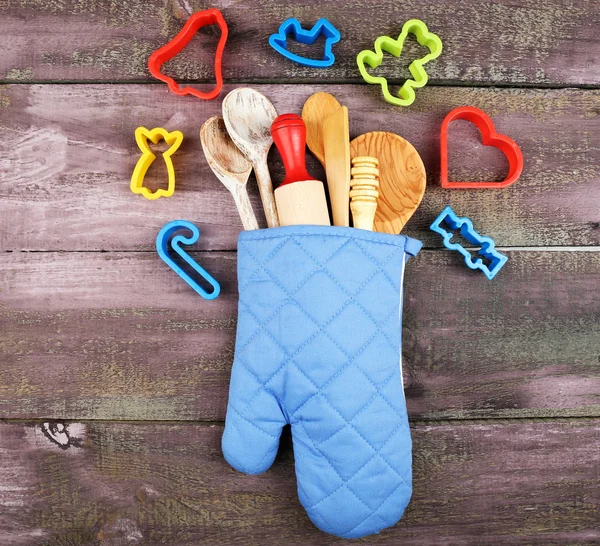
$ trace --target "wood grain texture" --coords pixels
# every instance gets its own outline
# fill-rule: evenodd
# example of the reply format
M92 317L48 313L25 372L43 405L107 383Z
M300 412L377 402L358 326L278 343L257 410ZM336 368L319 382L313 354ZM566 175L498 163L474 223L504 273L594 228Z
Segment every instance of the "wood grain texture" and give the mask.
M271 134L271 126L277 116L277 112L271 102L263 95L254 89L250 88L238 88L228 93L222 104L222 109L225 125L230 136L234 143L252 164L256 178L268 227L278 227L279 223L271 178L267 163L268 154L273 142Z
M0 425L0 497L3 514L0 541L16 546L38 544L116 545L127 544L227 545L241 544L322 546L348 543L320 532L311 524L297 498L290 435L285 433L278 457L270 470L260 476L247 476L235 471L226 464L220 449L222 426L171 424L67 423L57 442L50 423L20 423ZM600 542L598 523L600 504L597 456L600 446L600 419L574 422L531 422L513 423L412 425L414 493L405 516L396 526L355 543L359 544L416 546L426 544L591 545Z
M248 179L252 170L252 165L234 144L226 129L223 118L218 116L213 116L204 123L200 131L200 138L204 154L208 164L215 175L231 193L237 208L245 230L253 230L258 229L258 223L251 204L246 187Z
M399 234L416 211L420 204L426 189L426 171L420 156L412 144L405 139L393 133L379 131L366 133L357 137L350 143L351 157L375 157L379 162L379 192L373 227L374 231L392 234Z
M302 108L302 118L306 127L306 144L312 153L325 168L325 154L324 133L323 126L326 119L337 111L342 106L337 99L329 93L321 91L309 96Z
M275 190L275 195L281 226L302 225L314 225L329 226L331 225L324 185L320 180L307 180L283 185Z
M349 121L347 107L343 106L324 120L323 129L324 148L326 159L326 174L328 191L332 212L332 225L349 227L350 157Z
M352 213L353 227L370 231L373 231L373 226L379 193L379 171L378 166L379 162L377 158L365 156L352 158L351 178L350 185L351 189L349 195L351 200L350 205Z
M213 7L221 9L231 31L225 50L223 71L225 80L262 81L267 79L283 81L361 81L355 59L359 50L372 48L375 38L381 35L398 36L404 22L412 18L422 19L444 42L444 53L426 67L432 83L442 82L562 85L597 85L600 81L600 46L596 38L600 17L600 4L591 0L484 0L474 3L469 0L421 0L364 2L359 0L346 1L342 10L338 3L309 0L293 5L285 0L246 0L242 2L188 0L130 0L126 3L107 0L10 0L0 3L0 78L5 81L150 81L146 66L149 55L179 32L190 12ZM268 38L287 17L298 17L305 26L312 25L321 17L328 17L341 32L343 39L334 46L336 63L326 71L299 66L283 58L269 47ZM204 28L186 52L167 66L168 73L183 80L212 81L212 57L220 34L215 28ZM408 61L422 55L422 49L414 40L405 47L406 60L385 59L380 72L400 84L407 75ZM315 57L322 57L321 41L314 47L295 45L293 51ZM379 90L374 85L369 92L379 96Z
M4 253L0 260L0 416L11 418L36 418L162 420L224 420L231 365L233 360L237 311L236 262L235 253L192 253L196 260L221 283L221 296L212 302L196 296L153 252L95 253ZM600 416L600 343L600 295L597 288L600 275L600 252L508 251L509 261L493 282L467 268L457 252L424 251L408 263L405 279L403 331L403 359L410 415L424 419L544 416Z
M0 84L0 166L0 545L33 546L164 544L181 546L249 544L303 546L343 544L313 528L297 500L289 430L273 468L263 476L245 477L226 465L220 449L237 317L236 258L234 251L241 223L230 194L215 178L200 152L199 128L209 117L221 114L221 99L212 102L174 96L146 70L148 55L175 35L193 10L221 8L231 30L223 61L225 81L251 83L282 112L298 112L314 92L330 91L350 110L350 136L378 130L398 133L416 147L426 166L429 184L421 207L402 231L439 250L441 240L427 228L447 204L503 247L545 247L508 250L509 262L493 282L468 269L456 253L428 249L406 267L402 364L414 440L414 498L398 526L359 544L585 546L600 543L600 484L597 465L600 448L600 130L600 3L590 0L405 0L327 2L275 0L0 0ZM481 108L524 150L524 176L508 190L459 192L439 188L439 127L449 110L466 104ZM408 110L385 104L378 87L363 85L354 59L381 34L397 35L406 19L422 18L444 41L444 54L426 67L431 81ZM151 203L129 192L129 179L139 154L133 136L138 125L183 130L186 140L175 158L177 189L173 198ZM202 238L193 256L222 284L222 294L216 302L199 299L154 253L157 230L176 217L199 224ZM306 26L326 16L340 29L344 40L334 46L337 62L328 71L314 70L286 61L266 44L268 36L288 17L297 17ZM507 162L496 150L482 147L475 127L457 121L450 133L450 178L502 180ZM202 89L213 86L212 61L219 31L207 26L165 71ZM391 78L393 93L423 49L411 38L400 61L387 57L373 73ZM247 186L261 227L266 224L254 175ZM276 153L268 158L274 182L284 178ZM320 55L321 41L314 47L292 44L296 53ZM325 181L322 167L311 155L308 172ZM154 185L166 177L156 164L146 178Z
M96 85L15 85L0 87L0 191L0 250L153 250L155 237L162 226L177 217L189 220L201 227L201 249L234 250L242 226L230 194L215 178L201 154L198 130L207 117L220 114L219 103L175 97L160 86L140 85L114 86ZM447 203L460 215L471 217L480 233L492 236L499 246L529 246L600 245L600 134L599 130L600 90L515 90L438 88L422 89L425 99L402 112L373 96L366 86L268 85L257 87L283 112L300 112L307 97L319 89L331 91L349 108L351 137L373 130L387 130L402 135L414 145L427 167L428 187L421 206L402 232L436 248L441 245L439 237L428 227ZM439 186L439 127L448 110L465 103L484 109L494 120L497 130L512 137L521 146L526 160L524 175L515 185L500 192L442 190ZM175 159L177 189L173 197L152 203L129 192L129 178L139 154L132 135L139 124L182 130L186 138ZM505 174L505 160L497 150L481 147L477 130L466 122L456 121L450 131L450 174L462 178L469 175L485 181ZM249 179L250 198L261 225L265 226L255 180ZM275 150L269 159L275 183L281 181L284 174ZM309 173L324 181L322 168L309 156Z

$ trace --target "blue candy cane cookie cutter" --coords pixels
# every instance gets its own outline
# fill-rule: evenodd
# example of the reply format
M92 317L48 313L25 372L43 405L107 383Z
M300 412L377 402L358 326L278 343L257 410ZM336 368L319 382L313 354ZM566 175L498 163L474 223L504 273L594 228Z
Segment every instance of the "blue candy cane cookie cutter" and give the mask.
M332 66L335 60L332 50L333 45L341 40L341 34L326 18L322 18L317 21L311 30L304 30L297 18L289 18L280 25L278 33L272 34L269 38L269 43L273 49L285 57L292 61L302 65L314 68L326 68ZM320 60L307 58L288 51L287 46L287 37L291 32L298 42L309 45L314 44L320 35L324 35L326 39L324 50L324 57Z
M457 250L464 258L466 264L469 268L474 270L478 269L482 271L489 280L492 280L508 260L507 256L497 251L495 247L495 243L491 238L479 235L474 228L471 220L465 217L463 218L457 216L450 206L446 206L430 227L431 230L439 234L443 237L443 245L450 250ZM460 229L460 232L464 239L475 246L481 247L478 253L482 258L478 258L474 261L470 252L458 243L450 243L453 234L440 226L443 221L452 230ZM489 267L483 263L483 257L491 262Z
M175 220L165 225L160 231L157 236L156 243L156 249L161 259L172 269L195 291L205 299L210 300L217 298L220 293L220 285L210 274L188 255L188 253L180 245L191 245L197 242L200 236L200 231L195 225L188 221L180 220ZM214 288L211 293L206 292L198 283L173 260L169 253L169 239L170 241L170 246L196 273L210 284ZM173 236L173 234L180 230L188 230L192 232L192 236L177 235Z

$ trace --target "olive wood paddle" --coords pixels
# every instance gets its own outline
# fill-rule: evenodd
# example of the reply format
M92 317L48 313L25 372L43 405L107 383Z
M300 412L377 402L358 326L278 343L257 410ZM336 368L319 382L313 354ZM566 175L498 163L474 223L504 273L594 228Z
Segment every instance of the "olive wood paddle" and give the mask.
M377 158L379 162L379 193L373 228L373 231L395 234L399 233L418 207L425 191L426 183L426 172L422 161L417 151L408 141L393 133L387 132L370 132L359 136L350 142L351 157L368 156Z

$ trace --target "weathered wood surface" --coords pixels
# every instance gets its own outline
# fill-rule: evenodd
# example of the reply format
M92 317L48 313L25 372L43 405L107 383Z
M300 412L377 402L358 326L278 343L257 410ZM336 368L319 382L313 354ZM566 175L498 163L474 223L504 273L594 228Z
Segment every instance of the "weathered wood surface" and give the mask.
M148 55L176 34L190 13L211 6L222 9L231 30L223 65L226 82L249 82L272 100L279 113L300 112L306 98L316 91L328 91L349 107L351 137L373 130L393 131L408 139L422 155L429 181L422 205L403 231L430 247L409 264L406 277L403 346L407 400L413 422L415 493L405 518L396 527L359 544L455 545L588 545L600 543L600 395L600 117L600 3L589 0L436 0L319 2L194 0L0 0L0 84L0 107L0 414L0 429L0 545L259 544L322 545L343 543L314 529L297 500L289 432L274 467L263 476L245 477L225 465L220 448L237 319L236 253L236 237L242 227L232 197L214 176L202 155L198 128L212 115L221 115L221 100L209 102L174 96L146 70ZM448 110L466 104L481 107L522 147L526 162L522 180L504 191L442 191L439 185L439 127ZM444 41L444 54L427 66L430 82L409 110L385 104L377 86L361 85L355 55L383 34L395 35L410 17L422 18ZM173 198L150 202L129 192L129 178L139 154L133 136L137 125L183 130L186 140L174 158L178 187ZM508 249L509 262L493 283L468 270L457 254L439 251L440 239L427 228L446 203L475 222L477 229ZM222 283L222 296L211 303L198 298L156 255L153 242L160 227L177 217L195 222L203 234L195 258ZM323 72L291 64L268 47L267 37L290 15L309 25L325 15L343 32L334 67ZM481 148L475 127L459 121L450 129L451 179L500 180L506 171L505 159L496 151ZM209 27L166 69L169 74L201 85L210 81L217 32ZM402 60L387 57L378 72L401 84L421 49L411 37ZM261 224L265 225L255 178L250 177L250 198ZM158 160L147 177L156 188L165 177ZM268 158L276 182L284 176L276 151ZM323 167L311 156L308 171L323 180ZM89 422L56 423L60 418Z
M65 424L17 423L0 425L0 507L0 542L17 546L51 544L90 545L161 544L226 546L241 544L322 546L348 543L320 532L311 524L297 498L290 437L287 433L274 466L263 475L248 477L229 468L220 450L221 426L92 422ZM537 545L591 545L600 542L600 479L597 466L600 447L600 419L563 422L476 423L413 425L414 459L414 494L403 520L391 529L355 542L366 545L480 544Z
M268 227L279 227L279 222L272 182L268 164L268 156L273 143L273 138L271 134L271 127L277 116L277 112L269 99L255 89L247 87L240 87L228 93L222 103L223 118L228 132L234 143L252 164L261 197L262 206L266 219Z
M192 254L222 285L221 297L214 301L203 301L156 256L155 252L21 253L4 253L0 261L0 414L4 418L37 418L161 420L224 420L237 317L236 253L206 252ZM405 280L403 348L410 416L430 419L512 416L600 416L600 291L600 252L510 251L508 263L492 283L481 274L468 270L457 252L425 251L409 263Z
M425 167L418 153L410 142L393 133L378 131L365 133L351 141L351 157L363 156L377 158L379 162L379 194L374 224L375 230L393 234L399 234L419 207L426 190L426 174Z
M284 0L264 1L132 0L120 3L109 0L6 0L0 4L0 79L6 81L148 81L147 60L152 51L164 44L179 31L190 12L212 7L221 9L231 31L226 45L223 72L226 80L246 81L267 80L286 81L297 80L361 81L355 58L360 50L373 47L374 39L381 35L397 36L406 20L417 17L425 21L443 40L444 51L441 57L426 66L432 81L493 84L598 85L600 81L600 47L596 32L600 24L600 4L592 0L485 0L474 2L467 0L409 0L399 3L394 0L371 2L352 0L343 3L309 0L294 4ZM268 38L287 17L298 17L307 28L321 17L328 17L342 33L342 40L334 46L336 63L328 70L309 69L289 62L269 47ZM218 30L207 28L182 56L168 65L169 73L186 80L210 81L212 77L212 59L218 38ZM406 75L409 61L423 55L424 49L414 43L404 61L387 57L380 72L399 81ZM293 51L314 57L322 57L322 40L314 47L292 46Z
M189 219L201 227L201 249L233 250L242 225L231 196L211 172L201 151L199 128L208 117L221 113L219 101L209 102L173 96L162 87L147 85L12 85L0 89L0 245L0 250L153 250L155 237L162 225L175 218ZM262 85L257 88L272 100L279 112L300 112L307 97L317 90L331 91L349 108L351 137L373 130L388 130L404 136L417 148L427 168L428 186L421 206L403 232L423 240L427 247L441 247L441 239L428 228L445 204L451 204L458 214L471 217L481 233L492 236L500 246L579 246L600 244L600 136L599 125L600 90L509 90L442 87L421 90L423 100L401 112L377 98L365 86ZM526 159L524 175L514 186L501 191L488 190L474 191L442 190L439 186L439 124L450 109L465 104L481 107L492 116L499 131L507 133L519 143ZM139 154L133 138L137 125L182 130L186 138L174 158L177 177L175 196L151 202L129 192L129 179ZM495 150L481 146L477 130L466 122L456 122L451 129L451 174L489 180L505 175L505 159ZM259 222L265 223L253 176L248 185ZM272 149L270 160L275 182L283 179L278 153ZM309 171L322 180L323 170L316 160L309 157ZM148 172L148 180L161 181L160 165Z
M200 138L203 152L209 166L216 176L231 194L245 230L253 230L260 229L247 192L247 183L252 170L252 165L233 142L226 128L223 118L219 116L213 116L204 123L200 131Z

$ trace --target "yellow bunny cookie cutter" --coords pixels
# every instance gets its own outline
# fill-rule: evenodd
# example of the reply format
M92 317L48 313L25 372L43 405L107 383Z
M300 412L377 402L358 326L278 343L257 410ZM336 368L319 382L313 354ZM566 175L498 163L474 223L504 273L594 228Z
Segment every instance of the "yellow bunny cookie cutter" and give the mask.
M142 155L137 162L132 175L130 184L130 188L133 193L140 194L150 200L155 200L162 196L169 197L173 195L175 188L175 173L173 163L171 157L179 148L183 139L183 134L177 130L169 132L163 128L154 128L151 130L141 126L136 129L135 134L136 143L142 152ZM169 147L162 155L166 165L168 174L168 185L167 189L160 188L153 192L143 185L145 176L150 166L156 158L156 155L150 150L148 141L156 144L163 138Z

